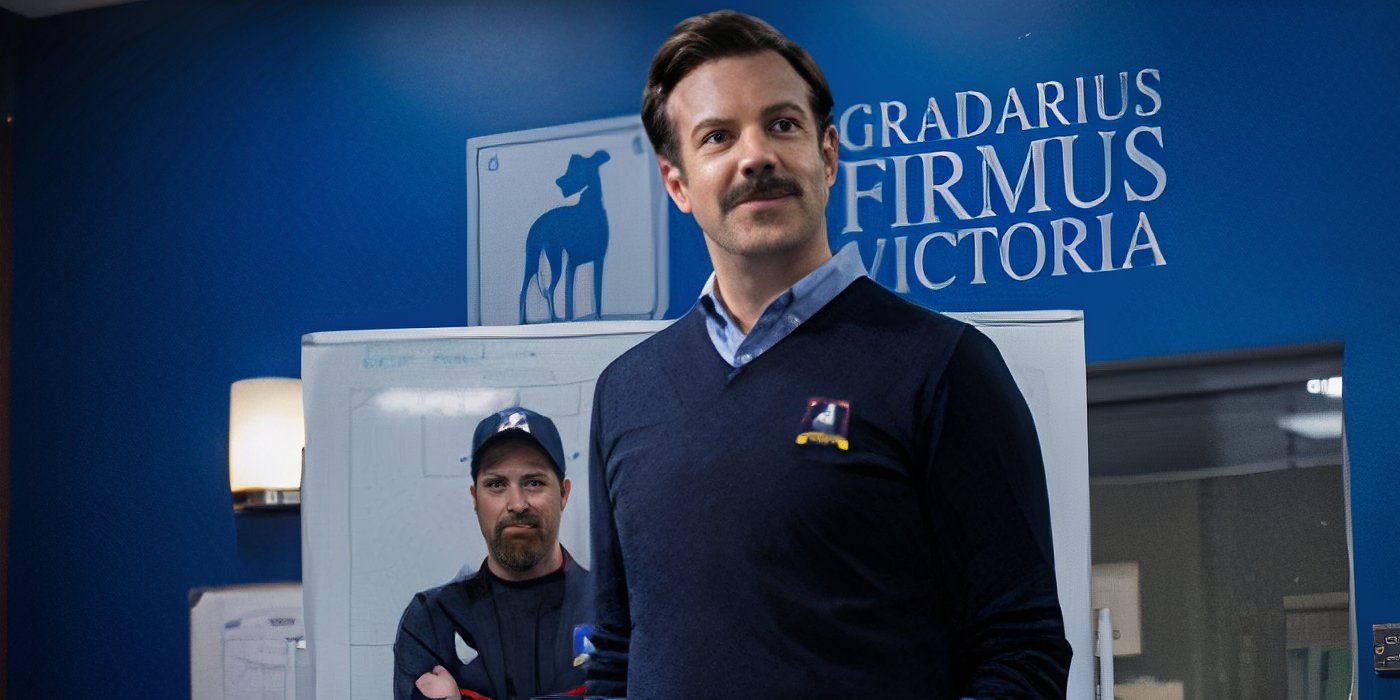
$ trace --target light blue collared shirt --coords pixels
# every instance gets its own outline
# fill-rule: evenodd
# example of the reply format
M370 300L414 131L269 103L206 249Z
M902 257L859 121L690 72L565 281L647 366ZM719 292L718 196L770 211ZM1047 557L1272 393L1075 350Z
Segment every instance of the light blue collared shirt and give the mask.
M738 370L775 345L858 279L867 275L856 244L848 244L832 257L799 281L769 304L747 334L742 332L720 300L715 288L715 277L713 272L703 288L698 302L705 313L707 330L714 347L725 361Z

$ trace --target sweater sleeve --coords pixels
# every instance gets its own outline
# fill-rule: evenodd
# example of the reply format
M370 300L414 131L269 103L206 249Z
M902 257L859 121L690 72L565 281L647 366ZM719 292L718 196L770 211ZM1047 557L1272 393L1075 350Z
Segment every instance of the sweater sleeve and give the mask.
M590 432L590 532L592 551L591 574L594 578L595 604L595 628L590 638L595 649L586 668L587 692L589 696L625 697L627 690L628 652L631 632L631 622L626 577L615 523L607 469L607 452L603 446L602 410L606 372L599 379L595 392Z
M1064 698L1072 650L1065 638L1056 584L1045 472L1033 418L994 342L969 325L959 340L945 370L931 394L927 417L932 435L926 484L928 505L943 581L958 628L955 643L957 687L962 696L977 698Z

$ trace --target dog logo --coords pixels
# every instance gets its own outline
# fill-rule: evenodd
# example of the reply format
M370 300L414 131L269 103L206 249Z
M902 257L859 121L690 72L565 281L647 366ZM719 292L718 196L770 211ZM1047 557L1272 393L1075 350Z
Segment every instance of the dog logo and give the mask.
M531 432L527 417L523 412L514 412L505 419L498 427L496 432L502 432L513 429L518 429L527 432Z
M664 318L670 308L669 218L671 206L639 114L467 138L466 145L467 325L507 325L578 321Z
M525 244L525 268L519 302L519 324L527 323L526 309L532 281L546 300L550 321L561 320L555 309L555 292L562 278L565 286L564 292L565 306L563 320L576 320L574 310L575 273L585 264L592 264L593 315L601 319L603 269L609 238L608 218L604 207L599 168L611 159L607 151L599 150L589 156L571 155L565 173L554 181L565 198L579 194L578 202L557 207L542 214L530 227ZM540 257L545 259L549 272L547 289L540 266Z
M834 446L843 451L849 449L849 420L851 411L849 401L815 397L808 400L796 443L802 446L809 443Z

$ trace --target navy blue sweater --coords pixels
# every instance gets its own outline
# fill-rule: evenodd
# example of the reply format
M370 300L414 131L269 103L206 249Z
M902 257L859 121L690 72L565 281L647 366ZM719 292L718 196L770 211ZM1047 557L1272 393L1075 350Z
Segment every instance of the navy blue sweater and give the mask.
M592 638L597 650L588 671L590 693L647 698L684 698L713 696L939 698L1064 697L1070 658L1056 592L1044 471L1031 415L993 342L971 326L912 305L865 278L856 281L801 326L737 373L715 352L698 309L623 355L598 380L593 413L590 497L598 624ZM849 411L813 428L812 401L848 401ZM812 431L846 438L846 450L830 440L796 438Z

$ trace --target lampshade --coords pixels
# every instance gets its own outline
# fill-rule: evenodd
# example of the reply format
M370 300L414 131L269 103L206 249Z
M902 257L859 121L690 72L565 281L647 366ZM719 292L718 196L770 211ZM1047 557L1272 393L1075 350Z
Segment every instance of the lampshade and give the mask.
M236 510L296 507L300 502L302 451L305 441L300 379L268 377L240 380L231 385L229 445L229 477Z

